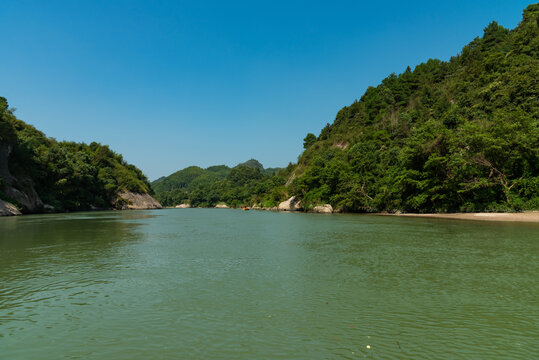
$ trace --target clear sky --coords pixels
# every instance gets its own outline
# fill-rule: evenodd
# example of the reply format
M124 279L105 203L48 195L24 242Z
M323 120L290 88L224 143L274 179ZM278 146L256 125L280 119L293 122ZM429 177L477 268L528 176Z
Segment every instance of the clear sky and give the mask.
M112 0L66 1L0 0L0 96L6 97L18 117L57 139L105 143L141 169L152 180L190 165L208 166L218 164L234 165L254 157L268 167L284 166L295 161L302 150L302 140L308 131L318 134L325 124L333 121L337 111L360 97L369 85L375 86L391 72L399 73L430 58L448 59L475 37L493 20L508 28L516 27L525 7L535 1L506 0L442 1L279 1L116 1Z

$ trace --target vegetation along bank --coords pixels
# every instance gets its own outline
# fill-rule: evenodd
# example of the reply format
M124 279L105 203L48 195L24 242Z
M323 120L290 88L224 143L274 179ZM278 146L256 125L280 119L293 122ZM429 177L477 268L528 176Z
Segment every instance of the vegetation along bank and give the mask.
M90 144L59 141L47 137L37 129L16 118L6 99L0 96L0 215L16 215L24 213L58 212L103 209L161 208L160 204L152 197L153 191L148 180L138 168L124 161L121 155L117 154L108 147L94 142Z
M272 174L265 173L262 166L238 166L232 169L220 165L204 169L193 166L152 182L158 199L169 206L185 203L195 206L214 206L219 203L235 206L275 207L293 196L300 200L303 208L309 210L328 203L337 211L364 212L397 212L430 213L494 211L518 211L539 209L539 7L539 3L527 7L518 26L511 31L493 22L485 28L483 36L476 38L448 61L431 59L399 74L391 74L375 87L369 87L360 99L340 110L332 124L327 124L318 135L308 134L304 140L304 150L297 162Z

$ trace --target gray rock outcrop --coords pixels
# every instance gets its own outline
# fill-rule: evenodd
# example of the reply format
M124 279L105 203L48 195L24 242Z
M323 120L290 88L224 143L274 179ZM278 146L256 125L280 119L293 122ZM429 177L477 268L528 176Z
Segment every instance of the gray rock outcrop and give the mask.
M278 207L278 210L283 211L299 211L302 209L301 202L296 196L293 196L287 200L280 203Z
M29 178L25 178L12 184L5 185L4 192L8 197L16 202L22 208L22 212L27 213L41 212L43 208L44 204L37 193L34 187L32 182Z
M22 213L12 204L8 202L6 202L0 199L0 216L5 216L22 215Z
M175 208L181 208L179 209L189 208L191 207L190 204L179 204L181 205L176 205Z
M123 210L130 209L134 210L137 209L161 209L162 207L160 203L147 193L136 193L129 191L123 191L118 194L118 196L120 199L116 207Z
M214 207L216 208L225 209L230 208L225 204L218 204Z
M9 157L12 151L12 145L5 143L0 143L0 177L4 186L2 190L7 197L12 200L21 208L22 212L26 213L41 212L44 205L34 188L32 180L28 177L19 179L15 178L9 171L8 162Z

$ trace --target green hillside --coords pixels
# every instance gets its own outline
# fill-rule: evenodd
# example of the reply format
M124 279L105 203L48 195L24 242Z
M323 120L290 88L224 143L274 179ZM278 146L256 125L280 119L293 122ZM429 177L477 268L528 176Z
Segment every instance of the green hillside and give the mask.
M345 211L397 211L424 212L521 210L539 209L539 4L534 4L525 9L521 23L513 30L506 29L494 22L487 26L482 37L475 39L447 62L432 59L398 75L392 73L376 87L369 87L361 99L339 111L333 123L323 128L319 136L309 134L304 141L305 150L293 172L289 192L300 197L307 207L326 202Z
M205 169L195 166L189 167L157 180L152 183L158 201L165 206L172 206L187 202L193 206L212 207L219 203L225 203L231 206L245 206L265 202L272 207L281 197L278 187L284 185L285 180L283 176L273 176L281 169L277 168L265 169L261 163L253 158L232 168L222 165L212 166Z
M90 144L59 141L46 137L43 133L15 117L5 98L0 97L0 165L0 199L12 202L26 212L35 212L43 209L29 208L8 193L19 195L22 200L29 196L36 192L42 202L53 207L57 211L83 210L93 208L111 208L118 202L118 193L125 190L140 193L152 193L151 187L147 179L139 169L125 162L121 155L117 154L108 147L94 142Z

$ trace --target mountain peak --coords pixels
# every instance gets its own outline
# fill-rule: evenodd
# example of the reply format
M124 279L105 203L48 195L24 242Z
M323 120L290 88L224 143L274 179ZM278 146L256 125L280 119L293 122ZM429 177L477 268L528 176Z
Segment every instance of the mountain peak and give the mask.
M264 169L263 165L258 161L255 159L251 159L239 164L235 167L244 166L246 166L252 168L258 169L261 171L265 170Z

